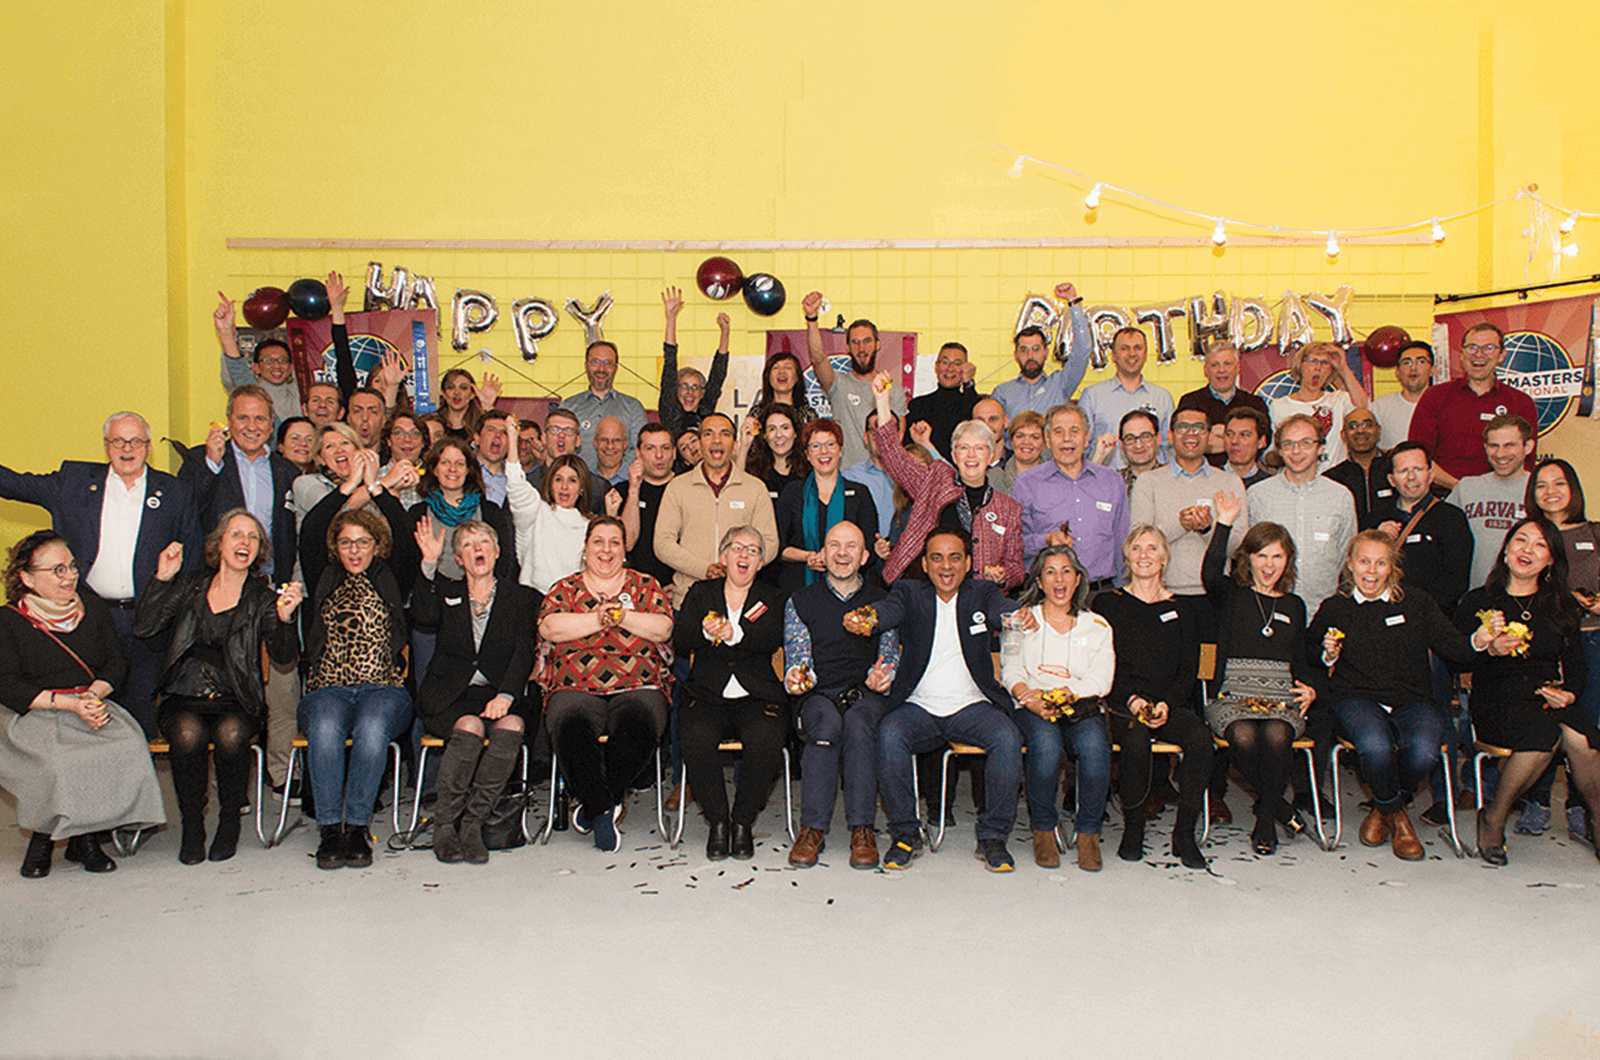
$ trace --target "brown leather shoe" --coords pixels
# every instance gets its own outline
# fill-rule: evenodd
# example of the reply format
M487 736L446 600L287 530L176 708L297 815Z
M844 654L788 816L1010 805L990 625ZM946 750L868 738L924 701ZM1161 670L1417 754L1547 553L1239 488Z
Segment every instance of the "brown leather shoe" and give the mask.
M1371 847L1380 846L1390 838L1390 823L1386 815L1378 809L1374 808L1363 821L1359 833L1359 840L1363 845Z
M1223 799L1213 799L1210 805L1209 819L1212 824L1231 824L1233 820L1231 810Z
M1402 808L1389 815L1389 822L1393 833L1392 848L1394 855L1401 859L1411 861L1424 860L1425 851L1406 810Z
M820 830L810 827L802 827L788 857L789 864L797 868L808 868L816 865L820 852L825 848L825 834Z
M677 811L679 808L683 784L675 784L665 800L664 807L666 811Z
M1060 851L1055 832L1034 830L1032 834L1033 854L1036 865L1042 868L1052 869L1060 867Z
M1080 869L1087 872L1099 872L1102 867L1102 860L1099 845L1099 834L1078 833L1076 837L1077 862Z
M1144 807L1145 819L1151 821L1159 819L1165 809L1165 800L1160 795L1152 794L1147 797Z
M875 833L870 826L853 826L851 832L850 868L875 871L879 864L879 853Z

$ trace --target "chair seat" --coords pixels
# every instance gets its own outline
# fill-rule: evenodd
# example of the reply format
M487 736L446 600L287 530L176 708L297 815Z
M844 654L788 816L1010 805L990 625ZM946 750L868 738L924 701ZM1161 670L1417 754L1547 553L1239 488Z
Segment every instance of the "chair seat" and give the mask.
M1314 741L1308 738L1302 738L1293 741L1291 747L1295 750L1312 750L1315 746ZM1214 736L1214 743L1217 748L1222 749L1226 749L1230 747L1229 741L1219 736Z
M1514 752L1510 749L1475 740L1473 744L1475 751L1495 757L1504 758L1510 757Z

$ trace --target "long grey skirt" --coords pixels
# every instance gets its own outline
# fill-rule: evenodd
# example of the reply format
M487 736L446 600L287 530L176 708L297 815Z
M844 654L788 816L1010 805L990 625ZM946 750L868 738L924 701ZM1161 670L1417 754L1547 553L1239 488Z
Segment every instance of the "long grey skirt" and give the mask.
M166 821L160 790L143 732L137 722L121 706L107 702L108 722L98 732L70 711L36 710L21 715L0 708L0 786L17 797L19 826L32 832L48 834L56 840L116 828L150 827Z

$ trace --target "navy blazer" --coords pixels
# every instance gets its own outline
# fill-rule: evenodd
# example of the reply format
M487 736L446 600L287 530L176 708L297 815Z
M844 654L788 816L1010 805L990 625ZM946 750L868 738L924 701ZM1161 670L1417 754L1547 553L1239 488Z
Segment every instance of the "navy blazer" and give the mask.
M109 468L107 463L65 461L58 472L43 474L17 473L0 466L0 497L37 505L49 511L55 531L63 536L86 576L98 554L104 491ZM200 564L203 538L190 484L153 468L148 468L145 507L134 551L133 578L136 591L146 586L156 569L160 553L174 540L184 545L183 570L195 569Z
M240 481L234 447L230 441L226 448L220 471L214 475L210 470L203 445L191 447L184 454L179 477L191 485L203 533L208 533L215 528L218 518L228 510L245 507L243 488ZM293 506L292 483L301 473L293 464L276 452L270 452L269 457L275 501L271 526L266 528L272 544L275 582L287 582L296 568L296 520Z
M888 697L895 708L905 702L922 677L930 661L937 617L937 595L932 583L918 579L898 579L887 596L873 604L881 629L898 628L902 651L900 666ZM1009 715L1013 709L1012 699L996 679L990 636L1000 630L1003 617L1019 609L1019 603L1004 596L1001 588L988 580L968 578L959 586L956 598L956 618L962 651L969 673L988 699Z

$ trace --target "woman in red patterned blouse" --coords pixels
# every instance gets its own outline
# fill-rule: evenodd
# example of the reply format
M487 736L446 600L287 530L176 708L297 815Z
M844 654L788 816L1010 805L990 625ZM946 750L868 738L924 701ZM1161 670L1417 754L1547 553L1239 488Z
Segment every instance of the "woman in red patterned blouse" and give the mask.
M614 820L626 788L654 752L667 723L672 657L669 645L674 627L669 597L653 577L625 568L624 530L619 519L607 516L593 520L585 540L581 572L557 581L543 602L538 631L545 644L538 680L546 695L546 721L567 786L575 799L573 822L578 832L592 832L596 847L614 852L621 844Z

